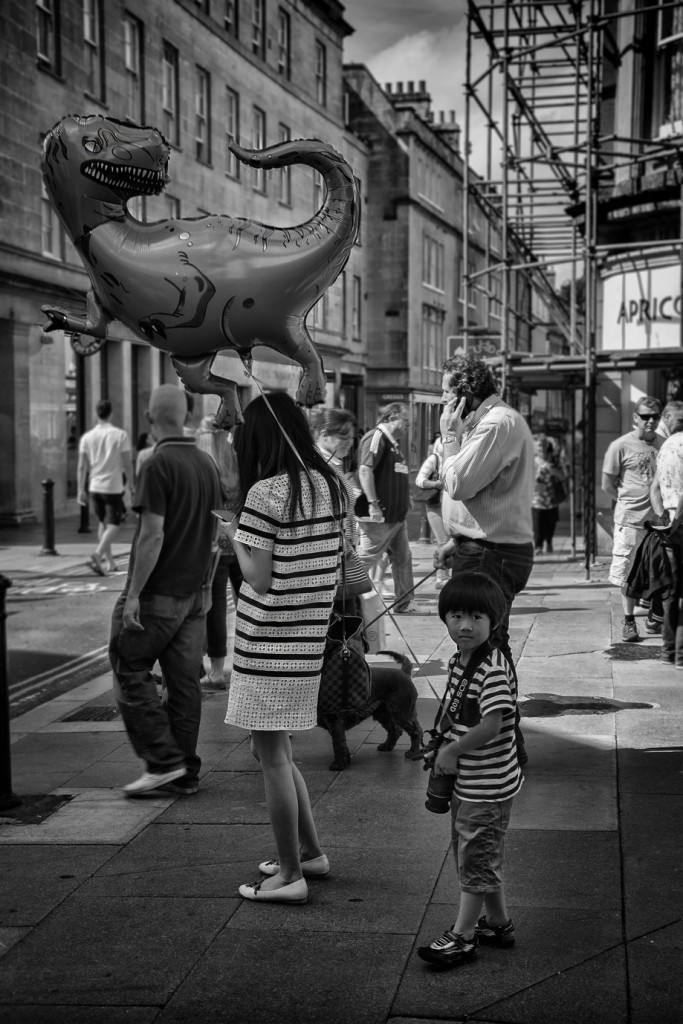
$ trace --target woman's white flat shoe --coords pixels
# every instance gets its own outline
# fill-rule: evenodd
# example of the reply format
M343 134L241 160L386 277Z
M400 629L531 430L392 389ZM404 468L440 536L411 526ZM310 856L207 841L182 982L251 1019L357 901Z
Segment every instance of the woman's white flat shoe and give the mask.
M304 876L311 877L322 877L329 873L330 867L327 855L323 854L318 857L301 861L301 868ZM263 875L272 876L278 874L280 867L278 860L270 860L259 863L259 870Z
M262 890L260 882L252 884L246 884L239 886L239 893L243 898L259 902L277 902L297 904L307 903L308 893L308 888L304 879L300 879L294 882L273 890Z

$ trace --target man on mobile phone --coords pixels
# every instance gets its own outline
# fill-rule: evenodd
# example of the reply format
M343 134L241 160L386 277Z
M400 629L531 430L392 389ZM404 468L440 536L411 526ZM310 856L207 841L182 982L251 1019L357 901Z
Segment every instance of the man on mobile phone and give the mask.
M524 418L499 397L493 371L483 360L457 354L445 362L442 388L445 406L440 423L443 445L442 478L444 485L443 520L450 537L436 552L434 562L437 568L450 564L454 573L480 571L492 577L502 589L508 609L498 631L500 649L513 667L509 637L509 616L513 599L526 585L533 566L534 550L532 507L534 484L534 446L531 431ZM526 763L523 740L518 730L517 743L520 763Z

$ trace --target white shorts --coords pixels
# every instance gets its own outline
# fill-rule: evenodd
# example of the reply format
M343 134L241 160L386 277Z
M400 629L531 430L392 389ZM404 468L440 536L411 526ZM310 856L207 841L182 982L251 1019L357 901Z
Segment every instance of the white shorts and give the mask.
M634 560L636 550L645 535L646 529L614 523L612 558L608 581L616 586L622 587L626 584L629 573Z

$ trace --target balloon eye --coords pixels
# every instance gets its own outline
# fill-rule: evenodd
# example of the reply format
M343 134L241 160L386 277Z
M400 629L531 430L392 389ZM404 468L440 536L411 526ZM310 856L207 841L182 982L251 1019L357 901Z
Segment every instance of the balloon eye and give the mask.
M101 143L96 139L84 139L83 145L85 150L91 153L97 153L101 151L102 147Z

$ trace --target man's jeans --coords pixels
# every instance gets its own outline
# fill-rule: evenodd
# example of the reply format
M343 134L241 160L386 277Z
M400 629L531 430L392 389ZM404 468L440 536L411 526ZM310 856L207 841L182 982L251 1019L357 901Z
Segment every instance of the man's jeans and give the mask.
M662 652L668 656L673 656L676 665L683 666L683 542L682 531L679 529L674 537L668 538L665 546L671 568L673 580L673 592L671 596L663 601L662 643Z
M448 564L452 566L453 574L465 572L481 572L491 577L500 587L506 599L507 605L506 613L498 631L499 642L498 646L512 666L513 662L510 645L509 622L511 606L515 596L523 590L531 574L534 558L534 543L522 545L498 544L460 536L455 538L455 550L448 560Z
M499 584L507 603L506 613L497 633L498 647L506 658L516 678L516 672L510 645L509 622L511 607L515 596L523 590L531 574L534 558L534 543L522 545L499 544L462 537L455 537L456 546L454 554L448 559L454 574L475 571L485 573ZM524 737L519 724L520 715L518 705L515 710L515 732L518 756L521 764L526 764Z
M114 692L129 738L138 756L145 760L150 773L163 773L185 765L189 778L196 780L201 762L196 753L201 714L201 694L198 669L202 659L206 612L210 603L210 589L206 587L187 598L147 594L141 594L139 619L145 631L123 628L123 612L127 591L123 591L113 610L109 655L114 675ZM166 695L162 704L151 672L158 659L163 673Z
M413 579L412 552L409 545L407 524L405 520L397 523L359 522L360 538L358 549L359 557L370 577L385 550L389 555L394 587L397 611L406 606L412 597ZM402 600L403 595L408 595Z

